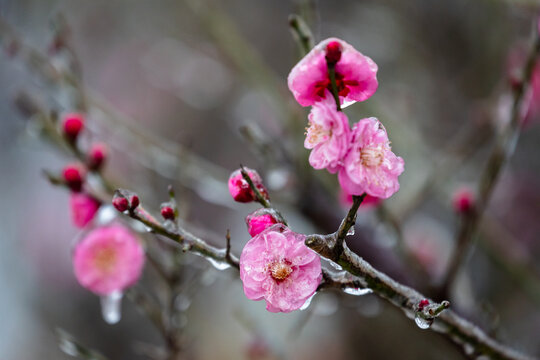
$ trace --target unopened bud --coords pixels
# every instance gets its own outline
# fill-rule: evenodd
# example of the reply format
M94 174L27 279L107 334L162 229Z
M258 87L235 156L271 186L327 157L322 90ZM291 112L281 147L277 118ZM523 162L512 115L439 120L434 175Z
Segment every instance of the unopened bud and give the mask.
M124 197L115 195L113 198L112 203L116 210L120 212L123 212L127 210L129 205L128 200Z
M166 220L174 220L175 216L175 213L172 207L168 206L162 206L161 209L161 213L162 217Z
M131 195L129 199L130 205L130 209L132 210L136 209L139 205L140 203L139 199L137 195Z
M76 113L70 113L65 116L63 122L63 132L65 137L71 142L75 142L84 127L84 118L82 114Z
M341 59L342 51L341 44L336 41L332 41L327 44L326 49L326 53L325 57L328 64L330 65L334 65Z
M473 192L468 188L464 187L459 189L454 193L453 198L453 206L455 211L459 213L467 213L471 211L474 207L475 199Z
M229 190L231 195L235 201L244 203L251 202L255 200L255 195L248 182L244 179L242 174L241 169L236 169L230 176L228 183ZM244 168L250 178L255 186L259 191L264 198L268 199L268 193L262 182L262 178L260 176L254 169Z
M275 211L275 210L263 208L255 211L249 215L245 219L249 234L253 237L257 235L267 228L275 224L280 222L278 219L279 217Z
M107 146L102 143L95 143L90 149L88 153L88 167L92 170L99 170L103 165L107 157Z
M76 192L80 192L82 188L84 182L85 174L84 170L77 164L71 164L63 168L62 176L66 184L72 191Z

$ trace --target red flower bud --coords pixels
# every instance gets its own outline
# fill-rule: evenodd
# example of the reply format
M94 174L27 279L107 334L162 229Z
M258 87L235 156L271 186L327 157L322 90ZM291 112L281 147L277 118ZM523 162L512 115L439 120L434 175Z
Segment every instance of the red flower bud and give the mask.
M175 213L172 207L168 206L162 206L161 209L161 214L164 219L169 220L174 220L175 216Z
M140 203L139 199L137 195L132 195L129 199L130 205L130 209L132 210L136 209L139 205Z
M250 186L248 182L242 177L241 169L236 169L231 175L229 179L228 184L229 190L231 195L235 201L244 203L251 202L255 200L255 195ZM268 200L268 193L262 182L262 180L260 176L254 169L244 168L255 186L264 197Z
M429 301L430 300L424 299L420 301L418 305L418 311L423 311L424 308L429 305Z
M71 164L64 167L62 174L64 180L66 184L72 191L77 192L81 191L85 176L84 170L77 164Z
M82 114L76 113L70 113L65 116L63 122L63 132L65 137L71 142L75 142L78 136L84 127L84 118Z
M332 41L327 44L326 49L326 53L325 57L328 64L333 65L335 65L341 58L342 53L341 44L336 41Z
M128 201L125 197L119 196L114 196L112 202L113 205L117 211L122 212L126 211L128 209L129 203L128 205Z
M471 211L474 207L475 199L473 192L468 188L464 187L459 189L454 193L453 198L453 206L455 211L459 213L467 213Z
M99 170L103 165L107 157L107 146L102 143L97 143L93 145L88 153L88 167L93 170Z

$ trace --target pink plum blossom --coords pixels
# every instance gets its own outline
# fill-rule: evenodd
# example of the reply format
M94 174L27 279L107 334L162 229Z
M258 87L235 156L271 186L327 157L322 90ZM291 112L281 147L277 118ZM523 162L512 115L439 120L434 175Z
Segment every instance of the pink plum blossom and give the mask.
M350 137L350 129L347 116L342 111L337 111L333 98L328 94L325 99L313 105L312 109L309 115L309 127L307 128L304 146L307 149L312 149L309 158L309 162L312 167L316 169L321 169L325 168L332 173L336 173L339 169L341 165L341 160L346 153L348 148Z
M248 183L242 176L241 169L238 169L231 173L228 183L229 192L235 201L244 203L251 202L255 200L255 195ZM244 167L249 177L252 181L255 186L264 197L268 199L268 193L266 189L263 184L262 179L259 174L255 170Z
M289 312L299 309L315 292L322 278L321 264L320 257L304 244L305 236L291 231L284 224L277 224L268 228L253 238L245 245L240 258L240 277L243 283L245 295L252 300L266 300L266 309L271 312Z
M71 193L70 201L70 205L73 224L79 228L83 228L92 221L99 208L100 204L98 200L91 196L85 193Z
M78 281L82 286L99 295L107 295L117 291L121 291L135 283L140 277L145 260L144 251L136 236L127 228L118 224L114 224L97 228L88 233L76 246L73 255L73 262L75 275Z
M404 162L402 158L395 155L391 150L390 143L385 129L381 123L375 118L365 118L356 123L353 128L352 133L351 145L347 154L343 160L343 166L339 172L338 178L341 186L345 191L353 195L360 195L364 193L379 198L386 199L399 190L398 176L404 171Z
M288 85L296 100L303 106L310 106L330 95L331 85L328 73L328 60L334 65L337 88L341 102L348 101L365 101L374 94L378 86L376 75L378 68L373 60L359 52L346 42L336 38L329 38L319 43L292 69L288 77Z
M246 217L246 226L247 224L249 234L253 237L255 236L267 228L279 222L279 217L274 210L270 209L263 208L255 211Z

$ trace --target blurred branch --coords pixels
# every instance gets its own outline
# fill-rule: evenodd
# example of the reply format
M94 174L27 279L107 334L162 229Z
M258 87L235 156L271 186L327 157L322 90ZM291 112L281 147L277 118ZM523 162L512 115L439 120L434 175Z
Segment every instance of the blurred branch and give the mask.
M77 340L70 334L63 329L57 328L55 332L57 337L59 346L62 351L68 355L79 358L89 360L107 360L107 358L98 352L87 347L82 344Z
M302 56L306 55L314 46L313 34L312 34L310 29L303 19L298 15L292 13L289 17L289 26L292 32L294 38L298 44L301 52Z
M475 234L502 170L513 153L519 137L522 119L522 109L525 94L530 82L534 66L540 54L540 39L535 27L535 37L524 67L522 81L513 88L513 103L511 117L506 127L502 130L488 159L486 167L479 181L478 197L474 209L463 217L456 238L456 247L450 261L448 269L440 290L440 297L446 297L467 255Z

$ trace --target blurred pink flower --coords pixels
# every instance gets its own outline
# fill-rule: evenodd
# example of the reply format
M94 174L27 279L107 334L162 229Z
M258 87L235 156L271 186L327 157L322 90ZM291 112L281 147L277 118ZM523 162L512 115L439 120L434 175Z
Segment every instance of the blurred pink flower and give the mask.
M83 228L92 221L99 208L100 204L98 200L91 196L85 193L71 193L70 202L71 213L73 222L76 227Z
M304 244L305 236L293 232L282 224L276 224L257 235L246 244L242 252L240 260L240 276L243 283L245 295L250 299L258 301L264 298L266 302L266 309L271 312L289 312L299 309L315 292L322 278L320 257Z
M253 237L257 235L267 228L279 222L278 217L274 210L270 209L263 208L255 211L246 217L246 226L247 224L249 234Z
M309 115L309 126L307 129L304 145L305 149L312 149L309 158L309 163L316 169L321 169L325 168L332 173L336 173L339 169L341 165L341 160L347 151L350 138L350 129L347 116L342 112L336 110L335 103L331 95L327 94L326 98L319 102L314 104Z
M359 52L346 42L336 38L329 38L319 43L292 69L288 77L288 85L296 100L303 106L310 106L328 96L327 90L331 90L330 80L328 74L327 60L335 64L336 83L341 102L348 101L365 101L374 94L378 86L376 75L378 68L373 60Z
M534 67L531 77L528 89L524 97L522 109L523 123L524 125L528 125L533 122L540 121L540 61L537 61Z
M244 203L251 202L255 200L255 194L251 189L247 181L242 177L241 169L238 169L231 173L228 183L229 192L235 201ZM255 170L244 167L250 178L255 186L264 197L268 199L268 193L266 189L263 184L262 179L259 174Z
M375 118L364 118L353 126L351 145L349 151L343 160L343 166L339 173L339 181L342 188L349 193L353 195L360 195L365 192L369 195L385 199L389 197L399 190L398 176L404 171L404 162L402 158L397 156L391 151L390 144L386 131L380 122Z
M107 295L115 291L121 291L135 283L140 277L145 260L144 251L136 236L127 228L118 224L96 228L89 233L76 245L73 256L74 271L78 281L82 286L99 295Z

